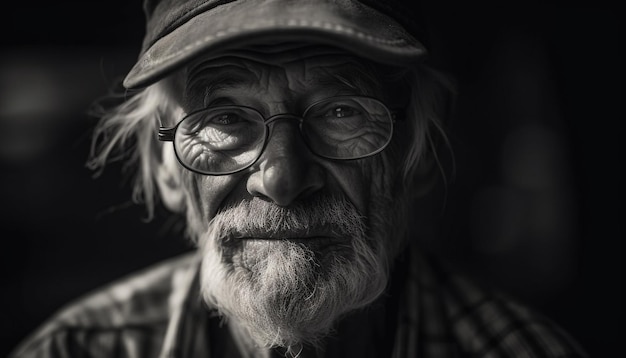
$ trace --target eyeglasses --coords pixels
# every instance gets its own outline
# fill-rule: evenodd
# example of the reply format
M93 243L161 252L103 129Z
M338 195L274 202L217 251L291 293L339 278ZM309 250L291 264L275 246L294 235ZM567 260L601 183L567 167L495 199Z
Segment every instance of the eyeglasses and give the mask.
M285 119L297 120L302 138L312 153L321 157L333 160L353 160L372 156L382 151L391 141L396 114L391 112L382 102L374 98L362 96L337 96L316 102L309 106L300 117L292 114L279 114L266 118L255 108L236 105L214 106L190 113L172 128L159 127L159 141L173 141L175 153L180 163L189 170L206 175L224 175L236 173L249 167L261 156L269 136L271 123Z

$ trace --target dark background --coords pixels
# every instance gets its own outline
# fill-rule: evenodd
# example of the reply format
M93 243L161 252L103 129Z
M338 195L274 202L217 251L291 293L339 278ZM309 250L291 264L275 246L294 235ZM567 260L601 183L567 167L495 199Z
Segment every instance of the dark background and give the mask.
M615 8L530 5L502 8L461 8L425 1L417 18L426 25L433 66L457 78L459 93L455 116L448 125L458 171L450 180L444 214L425 214L444 223L423 238L425 246L446 256L477 276L519 296L567 329L594 356L605 356L617 350L617 339L622 317L621 266L623 230L621 172L623 162L618 150L621 134L621 48L624 42L618 31L618 12ZM112 164L98 179L85 167L93 119L85 114L87 106L130 69L142 40L144 22L139 1L114 0L82 2L25 2L3 12L0 64L0 219L2 282L0 329L0 356L6 355L23 337L69 300L131 271L191 248L183 239L176 237L180 229L160 207L154 220L146 223L143 207L130 202L131 188L120 164ZM434 197L443 199L442 190Z

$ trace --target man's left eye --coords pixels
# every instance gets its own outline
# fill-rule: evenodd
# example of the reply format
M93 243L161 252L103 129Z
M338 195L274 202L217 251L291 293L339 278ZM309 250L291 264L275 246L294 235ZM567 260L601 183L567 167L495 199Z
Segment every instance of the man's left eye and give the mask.
M325 117L336 118L344 118L354 116L359 114L359 111L352 107L346 106L336 106L324 114Z

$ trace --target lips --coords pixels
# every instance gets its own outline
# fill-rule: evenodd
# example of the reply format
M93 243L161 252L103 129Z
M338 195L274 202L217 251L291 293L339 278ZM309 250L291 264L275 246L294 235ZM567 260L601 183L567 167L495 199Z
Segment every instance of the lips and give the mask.
M234 241L244 244L247 249L251 249L255 247L261 247L270 248L274 245L279 245L283 243L290 243L300 245L316 253L317 260L321 260L324 255L330 251L338 252L342 252L350 248L350 238L346 236L339 236L335 234L316 235L288 232L282 233L275 233L271 236L267 234L259 235L241 235L233 237Z
M277 243L286 241L290 242L304 245L314 250L325 249L331 246L336 245L344 244L349 241L345 238L322 236L296 237L284 237L279 238L269 237L248 237L241 237L236 239L242 240L257 241L265 241L271 244L272 240Z
M330 241L345 240L346 235L341 233L329 226L325 227L309 228L305 230L271 230L267 231L257 230L251 230L244 232L231 232L229 236L234 239L244 239L249 240L253 239L264 240L287 240L297 242L323 241L326 240Z
M334 233L315 234L300 232L281 231L270 234L266 232L255 234L248 232L230 236L230 240L225 240L226 247L230 247L228 251L228 260L249 270L257 270L260 263L275 254L287 258L290 254L290 246L297 246L308 251L311 259L315 262L315 267L333 267L339 257L343 263L349 261L354 257L353 237L346 235L341 236Z

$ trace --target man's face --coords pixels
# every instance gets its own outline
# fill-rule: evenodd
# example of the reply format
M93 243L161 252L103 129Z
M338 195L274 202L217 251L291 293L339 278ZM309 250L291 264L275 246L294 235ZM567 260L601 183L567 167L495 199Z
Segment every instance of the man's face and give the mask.
M202 286L205 299L250 334L259 346L290 345L318 339L329 330L339 315L372 302L386 286L388 269L400 238L397 218L392 212L402 212L403 203L396 201L392 188L400 167L389 148L376 156L358 160L338 161L321 158L311 152L300 135L297 121L286 119L271 123L265 148L258 160L249 169L230 175L215 176L199 175L177 166L183 184L189 226L203 253ZM325 98L344 95L361 95L375 97L387 103L393 102L368 65L347 54L322 48L309 48L299 51L287 51L272 54L244 51L216 59L195 61L176 77L181 116L195 110L218 105L240 105L256 108L265 118L284 113L299 115L312 103Z

